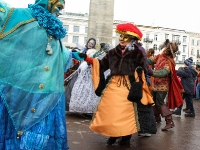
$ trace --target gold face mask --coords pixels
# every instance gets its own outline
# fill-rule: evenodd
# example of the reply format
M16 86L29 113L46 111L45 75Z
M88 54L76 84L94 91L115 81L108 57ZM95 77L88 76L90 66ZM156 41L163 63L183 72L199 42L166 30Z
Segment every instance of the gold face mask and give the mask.
M131 35L124 34L120 34L119 41L130 42L131 40Z

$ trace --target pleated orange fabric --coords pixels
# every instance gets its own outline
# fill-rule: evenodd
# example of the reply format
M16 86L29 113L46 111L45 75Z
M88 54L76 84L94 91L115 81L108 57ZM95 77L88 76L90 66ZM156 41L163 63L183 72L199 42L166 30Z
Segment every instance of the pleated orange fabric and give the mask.
M111 80L109 82L101 97L101 99L93 116L93 118L89 127L92 131L99 133L106 136L116 137L120 136L124 136L132 134L138 132L139 130L137 119L137 112L134 106L134 103L130 102L127 98L127 96L129 92L127 88L128 87L123 86L123 83L120 87L118 83L120 76L113 76ZM129 81L127 76L125 76L126 80Z

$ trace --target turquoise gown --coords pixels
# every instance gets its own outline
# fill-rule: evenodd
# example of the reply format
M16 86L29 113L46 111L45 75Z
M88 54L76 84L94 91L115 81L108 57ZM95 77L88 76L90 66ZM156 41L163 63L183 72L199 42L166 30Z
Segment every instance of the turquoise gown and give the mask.
M58 19L41 7L33 7L37 5L28 6L30 8L11 8L0 0L0 150L68 150L65 111L64 80L64 71L70 67L72 58L72 54L62 44L60 40L66 33ZM43 18L35 15L43 11ZM50 26L55 28L50 28Z

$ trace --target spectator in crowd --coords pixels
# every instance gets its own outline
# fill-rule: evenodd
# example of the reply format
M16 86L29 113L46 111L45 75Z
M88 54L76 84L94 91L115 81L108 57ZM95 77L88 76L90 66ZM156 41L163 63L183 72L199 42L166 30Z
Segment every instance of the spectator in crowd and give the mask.
M198 70L197 79L196 92L196 100L200 100L200 94L199 96L200 88L200 67L196 68L198 69L197 72Z
M95 49L96 44L96 40L94 38L90 38L87 42L85 46L85 47L82 52L85 53L89 50L87 49Z
M185 65L183 69L181 70L176 70L178 76L181 77L181 83L184 89L183 98L184 100L185 98L186 106L186 112L185 116L188 117L194 117L195 115L195 111L193 105L193 99L192 101L194 91L194 87L195 81L197 74L197 70L193 67L192 66L193 60L192 56L184 61L184 65ZM182 107L184 105L181 105L174 111L172 113L177 115L181 115Z

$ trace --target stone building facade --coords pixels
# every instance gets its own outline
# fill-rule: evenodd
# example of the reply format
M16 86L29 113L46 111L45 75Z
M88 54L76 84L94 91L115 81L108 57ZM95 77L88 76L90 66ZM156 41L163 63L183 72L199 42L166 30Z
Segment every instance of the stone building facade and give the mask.
M63 23L68 32L67 36L63 39L63 43L70 48L75 47L79 47L80 49L84 47L89 37L93 37L97 39L98 44L102 42L106 42L111 43L113 47L119 43L118 38L119 40L119 34L115 33L116 25L120 23L124 23L126 21L118 20L112 20L112 27L106 28L105 32L101 32L105 27L97 21L97 22L93 24L89 24L89 14L84 14L65 12L59 18ZM175 59L176 64L177 64L176 68L183 66L183 61L189 57L193 57L194 66L195 65L200 62L200 53L199 55L200 47L200 33L195 33L183 30L174 29L161 27L157 27L141 25L135 25L141 30L143 34L142 42L144 49L154 48L157 55L160 51L158 49L159 45L162 44L165 39L168 39L172 41L176 41L179 45L179 55ZM97 29L98 26L101 29ZM96 48L99 49L99 47ZM133 23L135 22L130 22ZM111 33L111 38L110 36Z

